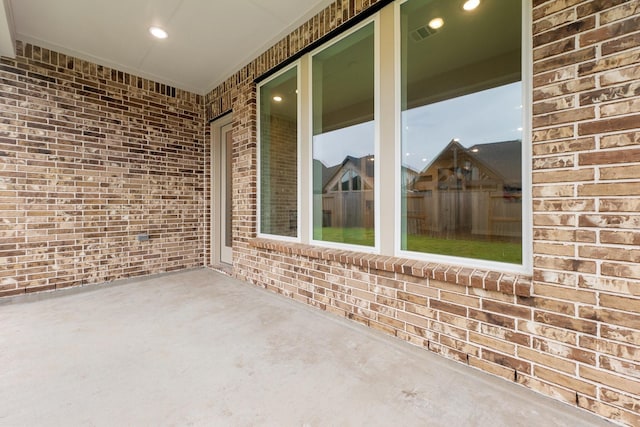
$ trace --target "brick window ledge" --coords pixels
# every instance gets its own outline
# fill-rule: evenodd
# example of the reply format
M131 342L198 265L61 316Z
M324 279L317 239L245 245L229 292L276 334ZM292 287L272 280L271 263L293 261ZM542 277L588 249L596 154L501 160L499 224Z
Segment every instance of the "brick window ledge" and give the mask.
M256 238L249 241L251 247L288 254L358 266L363 268L402 274L455 284L524 297L531 297L532 276L500 272L435 263L396 257L363 253L338 249L327 248L298 243L286 242L261 238Z

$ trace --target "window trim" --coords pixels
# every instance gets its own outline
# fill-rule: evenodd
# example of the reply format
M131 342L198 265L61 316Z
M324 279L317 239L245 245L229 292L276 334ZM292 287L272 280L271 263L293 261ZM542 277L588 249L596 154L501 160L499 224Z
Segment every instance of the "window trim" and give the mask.
M533 271L533 228L531 163L532 95L532 9L531 0L522 0L522 104L522 264L515 264L469 258L401 250L401 196L400 186L402 181L401 152L402 146L401 131L401 5L410 0L398 0L394 2L385 2L384 6L346 29L323 39L321 44L315 43L286 65L270 71L257 82L258 109L257 120L257 223L257 237L287 242L301 243L322 249L346 250L366 254L373 254L474 269L531 275ZM313 156L312 148L313 134L313 95L312 57L372 22L374 23L374 97L375 155L374 223L375 243L372 247L327 241L315 240L313 234ZM266 83L288 71L297 66L298 101L297 132L298 228L296 238L262 233L261 205L260 120L260 88ZM386 142L392 146L382 147L382 140L388 140L393 131L393 141ZM385 166L381 167L381 154L385 155ZM392 57L393 65L382 65ZM393 232L382 237L382 229ZM388 42L390 32L394 33L393 40ZM393 107L393 114L388 113Z
M380 142L380 83L380 57L379 53L380 43L379 12L376 13L310 52L308 56L308 99L309 105L308 124L309 128L306 137L305 144L309 146L308 157L305 162L309 171L313 171L313 78L312 61L314 56L344 39L370 24L374 24L374 127L375 131L374 140L374 177L375 181L374 188L374 246L367 246L319 240L313 238L314 217L313 206L313 179L311 175L307 188L307 194L303 195L305 202L309 204L308 221L308 242L315 246L327 248L338 249L374 254L380 254L380 217L379 213L380 193L380 186L377 180L380 168L379 162Z
M257 159L256 166L257 174L256 223L257 237L288 242L301 242L301 227L302 219L299 213L301 208L302 187L300 179L302 174L301 169L301 100L300 88L301 86L301 78L300 61L295 61L260 82L256 87L257 115L256 113L257 123L256 127L257 131ZM296 68L296 83L298 90L296 98L297 105L296 106L296 147L297 151L296 168L297 190L296 188L297 200L297 224L296 237L279 235L262 232L262 181L261 144L262 146L261 133L261 88L265 85L291 70Z
M521 152L522 172L522 264L514 264L495 261L411 251L401 249L402 216L401 207L402 193L399 188L401 177L401 155L402 145L401 122L401 66L402 62L401 53L401 5L411 0L401 0L394 3L395 17L395 56L394 60L396 68L395 85L396 109L394 119L396 123L395 148L397 159L395 163L396 185L394 192L396 216L397 220L394 226L395 247L394 256L424 261L474 268L523 274L532 274L533 270L532 263L533 254L532 231L533 225L532 221L531 140L532 79L531 34L532 23L531 19L531 0L522 0L521 33L521 57L522 113L522 148Z

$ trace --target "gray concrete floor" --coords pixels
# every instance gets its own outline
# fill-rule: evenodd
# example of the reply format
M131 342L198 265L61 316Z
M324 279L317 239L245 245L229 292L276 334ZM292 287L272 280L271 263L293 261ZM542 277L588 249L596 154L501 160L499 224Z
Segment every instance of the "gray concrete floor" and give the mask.
M596 417L534 393L516 385L450 361L348 321L208 270L200 269L73 291L16 298L0 302L0 426L334 426L584 426L611 425Z

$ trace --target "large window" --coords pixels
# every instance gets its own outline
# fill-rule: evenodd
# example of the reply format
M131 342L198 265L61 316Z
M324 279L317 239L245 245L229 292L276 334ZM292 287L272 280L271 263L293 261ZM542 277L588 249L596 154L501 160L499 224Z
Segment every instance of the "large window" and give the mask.
M313 167L313 236L314 240L374 246L374 167L375 155L374 96L374 23L369 24L314 55L312 61L313 137L312 143Z
M402 156L402 221L401 244L402 250L482 259L519 264L522 260L522 170L521 153L523 124L522 119L521 50L521 5L519 1L483 1L475 8L464 9L461 1L441 0L410 0L401 5L401 94Z
M259 90L260 108L260 229L261 233L287 237L296 237L298 226L298 184L297 180L298 110L297 67L293 67L261 86Z
M259 84L260 233L306 243L446 263L507 271L530 272L530 232L530 202L530 170L526 140L529 127L527 89L523 73L522 0L398 0L343 34L301 56L295 66Z

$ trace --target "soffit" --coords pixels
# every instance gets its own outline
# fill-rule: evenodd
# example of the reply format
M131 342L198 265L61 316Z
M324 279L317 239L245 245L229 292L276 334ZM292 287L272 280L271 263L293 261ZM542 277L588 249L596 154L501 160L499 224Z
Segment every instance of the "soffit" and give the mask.
M331 0L93 0L5 0L12 12L16 39L31 43L187 90L202 94L206 93L309 18L330 4ZM147 32L151 25L161 26L169 33L169 39L157 40ZM11 25L11 19L0 20L0 34Z

